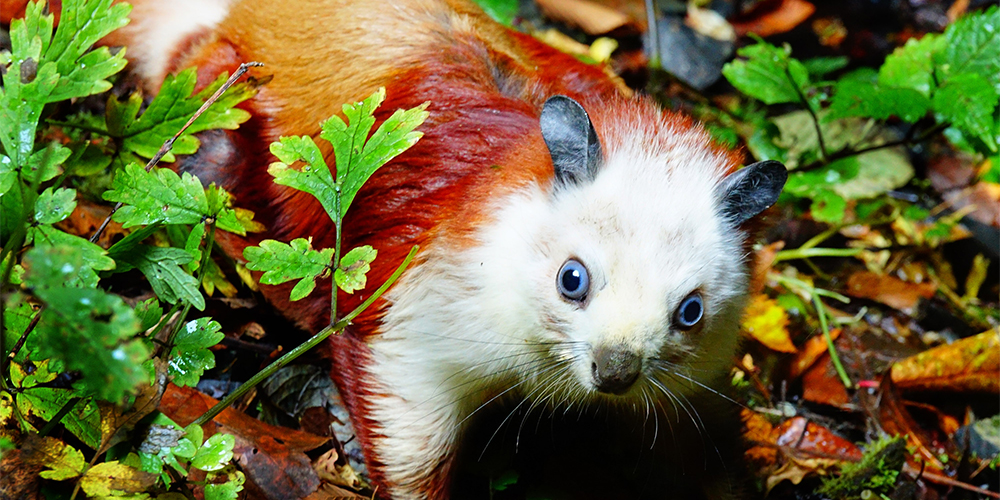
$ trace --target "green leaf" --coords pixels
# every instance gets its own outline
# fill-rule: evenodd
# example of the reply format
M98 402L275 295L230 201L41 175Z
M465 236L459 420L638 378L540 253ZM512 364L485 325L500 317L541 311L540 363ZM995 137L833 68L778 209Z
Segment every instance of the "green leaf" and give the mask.
M307 136L299 137L282 137L279 142L271 143L270 150L280 161L273 163L269 166L268 171L274 178L275 183L287 186L309 193L319 200L329 217L333 220L338 221L336 203L336 188L334 179L319 149L311 138ZM291 168L290 164L298 161L303 161L307 164L299 170Z
M140 321L140 330L145 331L154 326L158 323L163 315L163 309L156 297L152 297L142 302L138 303L135 307L134 311L137 317Z
M58 481L76 477L84 471L87 465L83 455L80 451L52 437L42 437L35 450L44 453L45 459L43 463L47 470L38 473L41 478Z
M365 245L353 249L341 258L340 264L334 274L334 278L337 285L344 291L350 294L357 290L363 289L366 285L366 274L370 269L370 263L377 257L377 251L369 245Z
M236 500L240 491L242 491L245 480L244 474L234 468L226 470L227 481L220 483L207 483L204 490L205 500Z
M122 223L125 228L137 225L145 225L161 222L169 224L197 224L205 217L211 215L204 189L198 179L189 173L179 176L168 168L155 168L147 173L141 165L131 163L113 179L112 189L104 193L105 200L126 203L114 216L112 220Z
M745 94L769 104L800 102L799 92L810 85L807 68L799 61L789 56L790 50L776 47L760 40L757 44L741 48L737 53L748 60L736 60L726 64L723 68L722 72L732 85Z
M37 291L38 296L48 304L35 331L30 338L33 355L40 359L52 358L62 362L66 370L80 372L81 379L75 387L104 400L117 402L140 383L148 382L148 377L139 365L150 356L148 350L142 342L131 338L139 332L140 324L133 311L117 296L93 289L52 288Z
M184 249L191 255L192 259L185 267L188 272L192 272L198 269L202 256L201 243L206 231L206 227L204 223L199 223L192 228L185 242Z
M182 386L195 386L204 372L215 367L215 356L208 348L218 344L224 337L221 331L221 326L210 318L204 317L186 323L177 334L174 345L170 355L167 372L175 384Z
M105 79L123 69L126 63L123 50L112 56L106 46L87 53L93 44L113 31L126 25L131 7L127 4L112 4L112 0L70 0L64 2L58 28L43 57L43 61L56 61L57 71L61 76L58 87L50 97L49 103L104 92L112 87Z
M35 203L35 208L34 221L40 224L53 224L67 218L72 213L76 206L76 191L72 189L60 188L54 191L51 186L40 194Z
M897 116L907 122L913 123L925 116L930 106L930 100L918 91L908 88L886 87L880 84L874 71L866 69L857 71L843 78L837 82L828 117L832 119L851 117L863 117L883 120L893 116Z
M199 281L184 271L181 266L193 260L191 254L180 248L168 248L145 245L138 245L125 251L112 247L110 251L118 265L117 272L125 272L134 268L139 269L146 277L158 298L168 303L176 303L180 300L190 304L199 310L204 310L205 300L199 289Z
M18 178L17 173L14 169L13 163L9 157L0 153L0 197L7 193L14 185Z
M895 88L908 89L918 92L926 98L930 97L935 86L933 72L933 53L941 43L935 34L928 34L919 40L911 39L902 47L897 48L893 53L888 56L878 72L878 83L883 86Z
M385 99L385 89L381 88L361 103L345 104L342 109L350 125L335 115L322 124L321 137L332 143L336 159L337 181L341 186L341 206L338 221L343 218L360 188L377 169L415 144L423 134L414 130L430 115L426 110L428 103L408 110L396 110L368 139L368 134L375 121L374 112Z
M52 141L48 146L33 153L28 159L22 170L22 176L25 181L30 184L45 182L54 178L60 173L60 165L67 160L72 153L71 150Z
M976 74L967 73L957 75L949 79L934 95L933 104L939 121L950 122L967 136L971 136L983 142L991 153L996 153L1000 133L997 129L993 116L998 102L998 91L984 78Z
M520 7L518 0L475 0L475 3L479 5L483 10L487 14L494 20L509 27L517 15Z
M50 226L40 226L32 229L35 247L28 251L25 257L25 266L28 272L25 278L25 283L34 288L74 287L95 288L99 280L97 272L115 269L115 261L108 257L104 249L82 238L62 232Z
M42 387L35 387L20 394L17 399L19 408L23 413L35 415L42 420L49 421L72 399L80 395L76 391L68 389L61 389ZM78 401L69 413L65 415L61 421L68 431L90 448L97 449L100 444L101 436L101 420L99 408L90 400Z
M232 435L220 433L216 433L207 440L199 449L191 461L191 466L198 469L210 472L220 470L226 466L233 458L233 450L235 443L235 439Z
M828 74L844 68L850 63L848 57L839 56L837 57L815 57L801 62L810 76L820 78Z
M168 75L156 96L142 115L136 118L142 102L141 94L135 93L123 102L110 97L108 102L107 119L109 131L112 135L123 139L122 148L146 159L153 157L166 140L170 139L226 80L228 76L224 74L198 94L192 95L197 79L195 68L188 68L175 76ZM249 118L249 113L232 107L253 96L256 92L247 83L234 86L222 97L211 106L182 134L176 139L171 150L162 159L166 162L173 162L176 154L193 154L201 143L193 134L208 129L234 129Z
M311 241L303 238L298 238L288 244L273 240L263 240L258 247L247 247L244 251L248 270L265 271L259 280L263 284L278 284L297 279L303 280L296 286L296 290L292 295L291 300L298 300L306 296L313 289L315 278L328 272L335 249L314 250L311 246Z
M946 83L953 78L966 74L974 74L986 80L993 88L996 94L1000 94L1000 9L995 4L984 12L964 16L950 25L942 36L944 41L940 50L934 54L934 62L938 81Z
M3 315L4 327L6 331L4 338L3 353L9 353L22 334L26 331L27 327L33 318L37 313L31 305L20 296L20 300L10 297L3 311ZM22 348L13 359L16 363L24 360L26 356L27 350Z
M233 207L233 196L213 183L205 191L209 213L215 215L215 223L218 228L227 231L243 236L248 232L261 232L266 228L258 222L252 220L254 213L249 210Z
M813 197L813 202L810 209L814 219L818 221L833 224L838 224L842 222L844 218L846 209L846 200L835 192L827 190L823 190Z

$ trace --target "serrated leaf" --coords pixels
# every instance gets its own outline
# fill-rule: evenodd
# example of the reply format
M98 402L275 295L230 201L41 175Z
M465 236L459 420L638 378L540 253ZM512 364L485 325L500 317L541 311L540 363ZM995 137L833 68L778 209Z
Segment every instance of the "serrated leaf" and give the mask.
M137 245L127 251L112 248L111 253L118 265L117 272L125 272L134 268L139 269L146 277L158 298L172 304L180 300L190 304L199 310L204 310L205 300L199 289L199 281L184 271L181 266L192 261L192 255L183 249L158 247L147 245Z
M230 434L217 433L210 437L199 449L191 461L191 466L198 469L210 472L220 470L226 466L233 458L233 450L235 443L235 438Z
M268 171L274 178L275 183L291 187L311 194L321 203L331 220L337 220L336 197L336 188L334 179L319 149L311 138L307 136L300 137L282 137L279 142L271 143L270 150L280 161L273 163L269 166ZM307 164L300 169L294 169L289 165L298 161L303 161Z
M343 218L360 188L377 169L415 144L423 134L414 130L428 117L427 103L412 109L395 111L369 138L368 134L374 123L374 112L385 99L385 88L380 89L360 103L346 104L342 108L349 124L335 116L324 122L320 136L333 145L336 159L337 181L341 186L341 205L339 217Z
M930 100L918 91L908 88L886 87L880 84L874 72L870 70L861 70L839 80L836 85L836 91L833 96L828 117L832 119L851 117L873 118L882 120L896 116L912 124L925 116L930 107Z
M951 78L935 93L933 101L934 109L939 121L950 122L965 134L983 142L991 153L996 153L1000 132L996 129L993 115L998 103L998 93L988 80L976 74L968 73L957 75Z
M72 399L79 395L75 390L37 387L22 393L18 396L18 406L23 413L32 414L45 421L50 421ZM82 442L92 449L97 449L100 444L101 435L100 426L100 412L96 404L89 400L79 401L63 418L61 422L68 430Z
M930 97L935 85L933 74L933 53L940 44L936 34L928 34L919 40L911 39L902 47L897 48L893 53L888 56L878 72L878 82L881 86L914 90L926 98Z
M206 317L191 321L185 324L178 333L168 362L168 373L175 384L182 386L195 386L204 372L215 367L215 356L208 348L218 344L224 337L219 324Z
M144 158L151 158L168 138L176 134L212 93L216 91L228 77L224 74L198 94L192 95L198 77L193 67L174 75L168 75L161 86L160 90L140 117L136 118L135 100L141 102L141 97L131 97L125 102L109 102L108 115L109 128L115 136L123 138L122 147ZM201 144L193 134L204 130L221 128L234 129L249 118L249 113L232 107L253 96L255 92L249 85L241 84L232 87L175 140L171 151L164 156L163 161L173 163L175 154L193 154Z
M810 84L808 72L802 63L789 56L789 51L761 41L756 44L742 48L738 51L739 55L748 59L732 61L724 66L722 72L732 85L745 94L769 104L800 102L799 92Z
M942 36L944 40L940 50L933 55L938 82L948 83L952 78L967 74L974 74L986 80L993 88L996 94L1000 94L1000 8L994 5L983 12L967 15L954 22L947 28Z
M141 493L154 484L157 476L137 469L115 461L99 463L88 470L81 479L79 484L82 490L90 497L124 497Z
M112 0L69 0L64 2L58 28L42 59L56 61L58 72L61 76L58 88L51 96L49 103L106 91L112 87L105 79L123 69L126 63L123 50L112 56L106 47L87 52L93 44L116 29L126 25L131 7L127 4L112 4Z
M201 243L206 231L206 227L204 223L199 223L194 226L186 239L184 249L191 255L192 259L184 268L189 272L196 271L202 257Z
M54 191L51 186L41 193L35 202L35 206L34 221L40 224L53 224L67 218L72 213L76 206L76 191L72 189L60 188Z
M244 236L249 232L261 232L266 228L260 223L252 220L254 213L249 210L233 207L233 197L226 191L212 183L206 190L206 196L209 212L215 216L215 225L220 229Z
M334 278L337 285L344 291L350 294L357 290L363 289L366 285L366 274L370 269L370 263L377 257L377 251L369 245L365 245L353 249L341 258L341 262L334 274Z
M212 215L209 211L205 191L198 179L189 173L179 176L171 170L163 168L155 168L147 173L142 166L134 163L127 166L115 176L111 190L104 193L105 200L126 203L114 216L112 220L122 223L126 228L138 225L146 225L160 222L168 224L198 224L204 217Z
M318 276L328 271L335 249L324 249L319 251L312 249L310 240L299 238L288 244L272 240L263 240L258 247L247 247L244 251L244 256L247 260L247 269L264 272L259 281L263 284L278 284L297 279L306 279L312 281ZM311 291L311 285L300 285L304 288L310 288L304 292Z
M78 287L91 288L96 287L99 277L96 272L114 269L116 263L106 255L106 251L97 245L77 236L67 234L50 226L40 226L32 229L35 247L28 251L25 257L25 265L28 271L25 277L26 283L33 288L70 287Z
M148 349L141 341L131 338L139 332L140 324L133 311L116 295L107 294L100 290L56 287L36 290L36 294L47 303L37 327L28 340L34 359L52 358L61 362L67 371L80 371L81 379L75 387L87 394L93 394L101 399L116 402L140 383L149 381L140 365L149 355Z

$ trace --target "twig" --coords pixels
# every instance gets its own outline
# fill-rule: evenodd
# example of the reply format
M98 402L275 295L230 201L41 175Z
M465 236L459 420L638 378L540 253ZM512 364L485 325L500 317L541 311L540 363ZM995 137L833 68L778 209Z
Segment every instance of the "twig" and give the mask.
M785 250L777 252L774 259L775 263L781 261L799 259L806 259L814 257L854 257L866 249L862 248L847 248L843 249L823 248L799 248L797 249Z
M803 105L804 105L811 116L817 136L821 156L823 163L828 162L829 155L825 145L825 143L820 125L818 116L792 76L788 67L784 68L786 76L788 79Z
M62 419L69 413L82 398L79 395L68 400L57 413L39 432L39 436L46 436L55 426L59 424Z
M826 342L831 359L837 373L845 387L849 390L855 388L847 374L841 362L832 339L826 318L826 311L821 299L818 295L813 295L812 299L817 312L824 338Z
M882 149L911 145L923 142L947 128L947 123L941 123L929 129L916 138L909 137L859 149L847 149L831 155L824 160L816 161L795 169L796 172L802 172L814 170L827 166L830 162L848 157L855 156Z
M328 326L302 344L293 349L254 376L220 401L205 413L191 423L201 426L210 421L225 409L265 379L284 366L324 340L332 334L344 329L351 324L352 320L362 313L387 291L390 286L398 279L416 255L420 246L414 245L403 261L384 283L367 299L360 305L333 325ZM332 293L336 293L337 289L334 282Z
M145 170L148 172L161 160L163 156L169 152L177 138L185 131L227 90L252 67L259 67L264 65L259 62L248 62L240 65L230 78L220 87L170 139L166 140L154 156L146 163ZM118 202L113 208L96 232L91 237L89 241L95 243L106 228L115 213L123 206L123 202Z

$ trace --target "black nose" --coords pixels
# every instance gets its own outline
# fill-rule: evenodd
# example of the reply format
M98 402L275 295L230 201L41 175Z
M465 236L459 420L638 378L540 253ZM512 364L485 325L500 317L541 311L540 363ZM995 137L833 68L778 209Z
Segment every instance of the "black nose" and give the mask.
M594 361L592 365L592 374L597 391L614 394L621 394L628 390L640 374L642 362L640 356L623 346L600 346L594 352Z

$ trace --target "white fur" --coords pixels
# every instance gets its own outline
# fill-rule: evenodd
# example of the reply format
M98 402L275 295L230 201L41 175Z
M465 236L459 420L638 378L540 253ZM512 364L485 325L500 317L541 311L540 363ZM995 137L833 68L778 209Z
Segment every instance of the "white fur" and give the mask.
M592 352L597 345L621 343L648 358L690 352L683 362L694 368L686 374L699 380L723 371L736 344L736 325L747 280L740 248L742 237L719 216L719 198L715 190L722 176L723 163L706 148L700 132L660 128L669 139L665 150L649 151L649 144L658 142L636 128L631 117L624 117L604 136L605 160L594 182L555 188L535 185L497 201L494 219L479 229L477 246L457 253L444 246L426 248L422 263L408 272L388 297L392 304L384 320L383 333L371 342L374 358L373 375L389 395L374 402L371 417L382 425L375 451L382 461L395 498L421 498L420 486L441 458L451 455L465 418L492 399L508 394L529 399L531 405L601 400L631 404L641 400L640 390L655 391L643 377L654 376L675 393L691 393L693 386L665 378L645 367L641 380L622 396L603 395L594 389L591 372ZM585 307L562 298L556 287L556 273L571 256L585 264L591 276L591 293ZM671 319L679 302L696 288L702 289L706 312L704 328L691 334L671 329ZM565 347L537 344L563 341Z
M147 82L162 82L177 48L189 36L203 30L208 31L214 29L226 16L231 0L173 0L169 2L147 0L133 2L133 11L130 16L134 21L125 29L137 35L129 37L128 57L135 66L135 71Z

